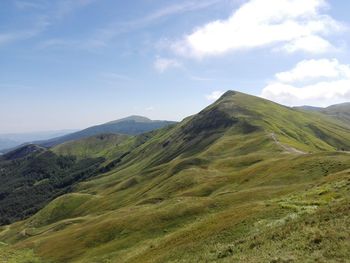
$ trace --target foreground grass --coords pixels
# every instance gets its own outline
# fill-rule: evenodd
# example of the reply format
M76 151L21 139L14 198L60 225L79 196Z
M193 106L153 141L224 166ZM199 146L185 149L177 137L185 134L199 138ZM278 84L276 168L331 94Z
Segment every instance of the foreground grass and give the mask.
M264 162L247 167L238 173L223 176L220 172L212 182L211 191L198 195L198 191L184 191L181 186L177 192L165 199L160 198L159 194L169 187L161 184L149 191L149 198L139 197L143 202L135 201L117 209L109 202L131 195L133 188L137 187L137 192L150 185L143 183L118 191L113 194L95 196L74 194L57 200L31 219L11 226L7 233L0 234L0 238L13 243L17 249L33 248L39 256L53 262L95 262L269 262L346 262L350 245L349 212L350 175L347 165L349 157L343 153L326 166L330 173L319 173L319 169L311 170L315 162L331 160L334 155L324 154L317 154L308 158L288 156L278 160L274 170L268 169L274 161ZM302 181L294 180L295 184L290 183L290 176L300 177L306 168L305 176L309 175L311 179ZM102 206L107 205L104 213L94 213L89 210L93 204ZM193 176L197 170L190 168L176 175ZM254 176L247 181L241 179L252 173L250 169L254 169ZM281 171L291 161L295 162L290 171L285 169ZM216 182L224 177L224 185ZM280 176L288 173L292 175L284 177ZM174 185L174 181L170 181L168 185ZM104 210L100 206L97 211ZM58 208L55 212L55 202ZM67 215L61 215L65 210Z
M42 261L37 257L35 256L33 251L29 249L20 250L12 248L6 244L4 243L0 243L0 263L44 263L44 261Z

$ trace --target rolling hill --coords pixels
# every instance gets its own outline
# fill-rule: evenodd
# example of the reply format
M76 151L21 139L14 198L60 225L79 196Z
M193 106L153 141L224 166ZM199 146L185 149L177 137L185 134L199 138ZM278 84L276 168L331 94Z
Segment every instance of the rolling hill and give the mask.
M112 133L121 134L135 135L140 134L161 128L168 125L175 124L175 122L169 121L161 121L151 120L145 117L139 116L132 116L118 120L113 121L100 125L93 126L80 131L63 136L44 141L36 142L35 143L45 147L51 147L70 141L77 140L93 136L95 135Z
M314 107L303 106L305 107L299 107L300 109L308 111L321 112L319 113L325 114L334 118L336 118L345 122L349 125L350 125L350 103L344 103L340 104L334 105L324 108Z
M175 125L169 126L144 134L125 138L120 142L114 143L119 138L107 137L100 147L98 137L61 145L46 151L60 158L104 158L97 174L78 182L70 192L55 199L35 214L25 220L0 228L0 241L7 245L2 255L27 255L28 259L39 262L206 262L343 262L350 258L350 201L350 127L338 118L322 113L290 108L256 97L233 91L229 91L207 108Z

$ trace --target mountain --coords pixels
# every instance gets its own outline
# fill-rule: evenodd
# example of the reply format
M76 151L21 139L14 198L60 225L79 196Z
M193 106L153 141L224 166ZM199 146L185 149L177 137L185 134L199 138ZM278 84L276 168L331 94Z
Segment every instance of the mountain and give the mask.
M29 143L40 140L46 140L57 137L65 135L77 131L75 130L62 130L60 131L52 131L34 132L24 133L4 134L0 134L0 152L6 152L9 150L7 149L12 149L26 143Z
M106 123L101 125L93 126L83 130L60 137L55 138L45 141L37 142L35 143L45 147L52 147L61 144L65 142L77 140L100 134L116 133L121 134L135 135L151 131L157 129L161 128L168 125L175 124L175 122L169 121L163 121L151 120L145 117L139 116L131 116L126 118Z
M3 149L7 149L15 147L21 144L21 143L18 142L10 139L0 138L0 153Z
M324 114L286 107L260 98L229 90L217 101L197 114L186 118L182 122L143 134L127 137L118 143L118 138L104 138L99 146L99 137L92 137L86 141L71 142L45 151L56 158L73 158L77 161L89 158L103 158L92 175L76 182L67 194L61 194L38 212L22 221L0 228L0 241L7 244L6 249L0 251L0 256L47 262L272 262L346 262L350 255L350 201L349 181L350 167L350 127L337 118ZM32 180L31 185L37 185L39 181ZM41 161L48 159L40 153ZM0 163L0 170L5 168Z
M343 120L350 124L350 103L344 103L342 104L335 105L325 108L327 109L325 109L321 111L333 117L335 117L341 120Z
M145 123L149 123L160 122L158 121L154 121L149 119L149 118L141 116L133 115L131 116L117 120L106 123L109 124L113 124L125 122L130 122Z
M345 122L349 124L350 126L350 103L343 103L341 104L333 105L325 108L315 107L306 106L300 107L299 108L303 110L309 111L313 111L325 114L334 118L336 118Z

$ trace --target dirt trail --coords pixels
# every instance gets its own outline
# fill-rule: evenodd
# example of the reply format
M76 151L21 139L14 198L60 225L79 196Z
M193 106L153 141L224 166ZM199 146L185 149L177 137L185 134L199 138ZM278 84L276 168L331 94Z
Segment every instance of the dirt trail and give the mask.
M304 152L289 146L282 144L278 139L275 134L276 133L271 133L270 136L278 146L279 146L286 152L292 154L307 154Z

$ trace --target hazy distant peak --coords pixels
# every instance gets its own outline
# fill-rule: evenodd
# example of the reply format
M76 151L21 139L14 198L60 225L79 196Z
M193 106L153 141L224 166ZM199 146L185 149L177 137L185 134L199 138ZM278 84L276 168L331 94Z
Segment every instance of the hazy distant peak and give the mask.
M293 108L300 109L310 111L320 111L325 108L319 107L305 105L303 106L295 107Z
M326 108L326 109L339 108L349 108L350 110L350 102L346 102L344 103L332 105Z
M112 121L107 123L107 124L111 124L123 122L128 121L132 121L140 123L148 123L152 122L152 120L146 117L142 116L134 115L130 115L132 116L127 117L117 120Z

